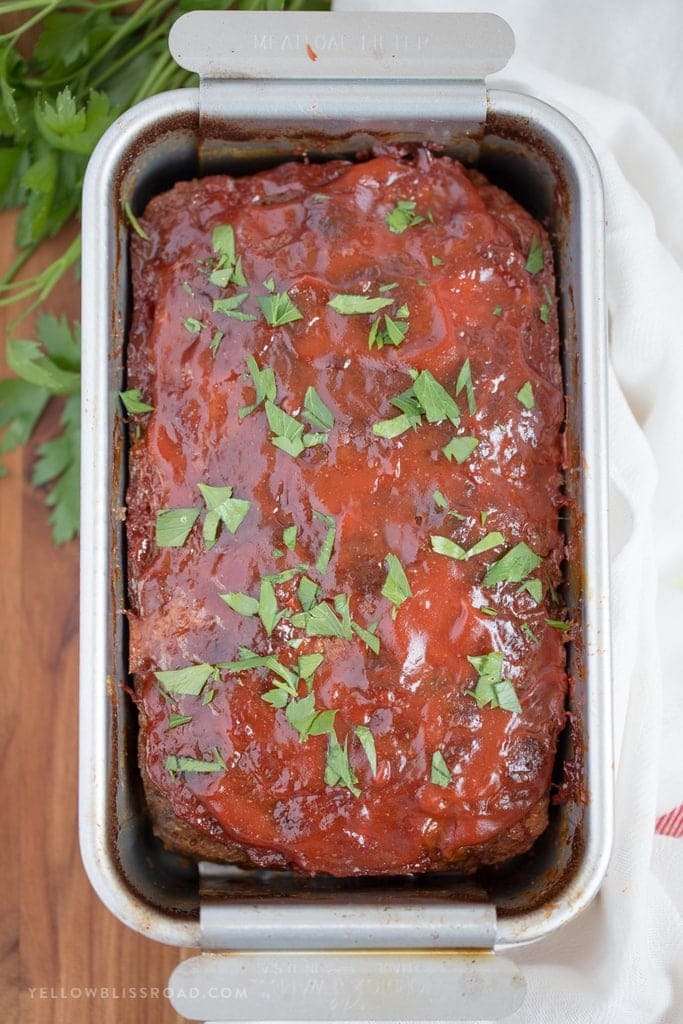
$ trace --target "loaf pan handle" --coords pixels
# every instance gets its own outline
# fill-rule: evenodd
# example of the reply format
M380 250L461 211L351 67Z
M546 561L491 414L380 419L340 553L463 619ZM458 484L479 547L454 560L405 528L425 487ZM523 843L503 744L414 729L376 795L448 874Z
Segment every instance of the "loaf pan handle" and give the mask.
M172 56L184 68L198 73L203 80L234 79L433 79L481 81L507 64L514 50L514 36L506 21L493 14L421 14L365 12L362 18L352 12L317 13L303 12L231 12L197 11L183 15L172 27L169 44Z
M489 951L360 951L242 952L204 953L178 964L169 981L169 996L175 1011L190 1020L226 1024L265 1024L293 1022L381 1022L385 1024L498 1020L512 1014L524 1001L525 983L514 963Z

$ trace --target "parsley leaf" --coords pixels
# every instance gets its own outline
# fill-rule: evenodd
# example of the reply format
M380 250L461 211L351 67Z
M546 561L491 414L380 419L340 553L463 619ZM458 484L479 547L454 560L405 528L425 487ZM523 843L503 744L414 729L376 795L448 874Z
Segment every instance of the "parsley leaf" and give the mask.
M330 431L334 426L334 419L333 415L324 403L315 388L311 386L307 389L304 400L304 411L303 415L312 423L322 431Z
M298 529L296 525L290 525L283 530L283 543L288 550L293 550L296 545L297 535Z
M457 379L455 393L457 397L463 389L465 390L468 404L469 413L473 415L477 409L471 373L470 359L468 357L463 364Z
M286 717L291 726L299 733L300 742L304 742L310 735L321 735L333 733L336 710L331 709L320 712L314 708L315 695L311 693L301 699L290 701L285 712Z
M226 316L237 320L241 322L252 322L257 320L257 316L253 314L243 313L239 308L248 297L248 292L240 293L221 299L217 299L213 301L213 311L221 313Z
M460 412L457 404L442 385L438 382L428 370L422 370L413 382L414 393L424 412L425 417L429 423L438 423L447 418L456 428L460 422Z
M393 209L385 217L385 222L392 233L401 234L408 228L424 222L425 218L415 214L416 201L399 200Z
M442 448L442 452L450 462L454 457L459 464L464 463L473 453L479 443L478 439L468 436L459 436L452 439Z
M203 663L189 666L174 670L155 671L154 675L162 684L167 693L171 694L182 695L198 696L201 692L209 678L216 678L217 674L216 667L210 664Z
M331 731L326 757L326 764L324 780L326 785L331 786L339 785L350 790L355 797L360 796L360 790L357 785L358 780L350 765L348 757L348 736L346 739L343 748L339 743L335 733Z
M234 535L244 519L251 505L248 500L232 498L232 487L216 487L201 483L197 484L204 500L207 510L203 526L203 536L207 549L211 549L216 541L220 523L224 524L230 532Z
M268 324L273 327L280 326L303 319L303 315L290 298L286 291L282 293L258 297L257 301Z
M328 636L337 637L349 640L352 636L350 621L338 618L329 603L322 601L315 605L308 611L292 617L292 624L296 626L305 624L306 632L309 637L316 636Z
M377 621L373 623L366 629L354 621L351 621L351 627L353 631L366 645L375 655L379 654L380 648L380 641L378 637L374 635L374 631L377 627L378 623Z
M388 575L382 588L381 593L394 605L396 609L402 605L408 598L413 596L406 574L397 556L392 553L387 553L385 560L388 564Z
M124 202L123 207L127 218L136 234L142 239L146 241L150 241L150 237L142 227L133 212L129 202Z
M176 728L193 720L193 715L186 715L175 713L171 713L168 722L168 728L171 729Z
M529 411L534 409L535 405L535 401L533 387L530 381L526 381L517 393L516 396L525 409Z
M512 713L521 713L522 709L512 682L502 678L503 652L490 652L480 656L468 656L468 660L478 673L478 682L474 691L467 691L475 700L480 709L489 703L493 707L499 707Z
M521 582L542 563L542 559L531 550L524 542L520 542L498 560L490 566L484 578L484 586L489 587L498 583Z
M544 251L537 235L533 235L526 263L526 270L531 274L536 274L542 270L544 265Z
M430 778L431 782L443 788L448 787L452 782L452 777L441 752L437 750L432 755Z
M364 295L342 294L336 294L327 304L338 313L345 315L362 314L373 313L391 305L395 301L391 298L372 297Z
M327 531L316 562L316 568L322 575L326 572L332 554L336 532L336 524L334 518L316 510L313 510L313 517L322 522L327 526Z
M373 776L376 776L377 770L377 764L376 751L374 737L369 727L363 725L355 726L354 732L362 747L369 763Z
M190 334L196 335L201 332L205 325L195 317L188 317L183 320L183 325Z
M225 763L222 759L215 761L207 761L185 756L169 755L166 760L165 765L166 770L172 774L179 772L215 773L225 771L226 767ZM216 757L217 750L214 754Z
M141 400L141 392L137 389L133 389L123 392L119 392L119 396L127 412L131 414L145 413L153 411L154 407L146 403Z
M253 383L255 394L255 402L248 406L240 408L238 415L240 419L252 413L266 398L275 404L277 388L274 371L269 367L265 367L261 370L254 358L250 354L246 361Z
M201 509L195 507L158 510L156 514L155 540L157 547L182 547L186 541L193 527L199 516Z
M466 560L505 543L503 535L498 532L490 532L473 545L470 549L466 550L448 538L437 535L430 536L431 546L435 552L457 560Z
M259 613L259 600L239 592L229 592L218 595L224 602L237 613L244 616L253 616Z
M273 403L270 399L265 399L265 409L271 431L275 435L270 439L274 445L295 458L304 451L305 447L302 437L304 428L297 420Z
M371 350L375 345L379 351L386 345L397 347L402 344L409 329L409 324L406 322L398 322L392 319L388 314L384 314L383 318L384 322L384 330L379 330L380 318L375 319L372 324L368 337L368 346ZM402 308L407 310L407 306Z
M299 583L298 592L298 597L304 611L309 611L316 602L320 586L307 576L303 576Z
M448 506L447 500L443 494L440 490L434 491L432 496L435 504L440 510L445 510Z
M562 620L556 620L547 618L543 621L549 626L564 632L569 631L572 627L572 623Z

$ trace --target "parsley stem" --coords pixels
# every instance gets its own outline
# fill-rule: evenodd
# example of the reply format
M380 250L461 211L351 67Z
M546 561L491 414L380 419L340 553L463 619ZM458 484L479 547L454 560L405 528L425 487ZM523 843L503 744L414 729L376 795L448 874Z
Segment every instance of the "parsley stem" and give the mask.
M41 4L39 5L35 4L31 5L43 7L34 16L28 19L11 32L0 35L0 42L14 42L20 38L24 33L44 19L63 2L61 0L50 0L47 5ZM10 13L11 6L9 10L6 5L3 14ZM21 8L16 9L21 10Z
M93 77L89 84L89 88L95 90L112 77L122 68L131 61L140 53L149 48L153 42L168 35L168 27L164 24L160 24L155 31L149 33L133 47L115 61L107 62L101 73Z

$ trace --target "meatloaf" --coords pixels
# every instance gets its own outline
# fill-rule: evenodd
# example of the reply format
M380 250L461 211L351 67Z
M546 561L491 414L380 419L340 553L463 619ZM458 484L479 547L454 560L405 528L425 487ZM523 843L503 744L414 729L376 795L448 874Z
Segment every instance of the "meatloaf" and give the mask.
M565 614L560 596L563 398L552 253L545 230L505 192L449 157L421 150L384 150L361 162L289 163L243 177L216 176L181 183L150 201L131 238L133 317L127 345L126 407L131 425L126 519L131 670L139 714L139 760L154 829L168 846L197 858L339 876L401 874L448 868L467 871L523 853L546 826L556 741L565 717Z

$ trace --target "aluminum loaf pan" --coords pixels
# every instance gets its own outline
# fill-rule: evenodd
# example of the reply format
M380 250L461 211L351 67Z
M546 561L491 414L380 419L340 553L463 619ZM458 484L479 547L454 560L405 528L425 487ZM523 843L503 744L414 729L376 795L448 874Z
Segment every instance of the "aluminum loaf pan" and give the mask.
M83 401L80 756L80 837L84 865L99 896L123 922L157 940L177 945L235 949L504 948L541 938L577 914L597 892L606 868L612 836L612 758L609 654L603 216L600 174L591 151L573 124L546 104L516 92L487 89L482 78L502 61L468 64L461 79L449 48L460 16L419 19L419 34L427 51L431 40L446 40L431 61L406 45L403 66L400 47L378 66L377 51L361 53L360 35L388 33L414 39L418 22L403 14L382 22L357 15L327 15L315 22L317 51L335 53L332 68L320 59L272 65L272 51L282 51L287 32L295 55L306 45L312 23L270 17L264 55L254 64L265 22L242 21L236 38L233 20L266 16L230 16L231 73L240 73L240 39L253 39L243 79L222 80L220 66L203 67L202 87L159 95L123 115L104 136L91 160L85 182L83 216ZM128 680L125 617L125 552L122 522L126 474L126 433L117 395L125 386L125 337L131 309L127 240L130 227L122 211L125 202L139 213L151 196L207 170L239 174L305 154L312 160L353 155L375 142L417 141L435 146L479 168L548 226L553 244L560 299L561 339L567 409L567 596L580 638L567 647L573 729L562 736L560 757L578 766L582 782L564 803L552 807L550 825L529 854L484 879L466 880L447 873L410 879L313 879L266 871L202 870L165 851L152 835L137 767L136 709L121 685ZM490 21L487 30L505 51L504 32ZM354 59L346 65L337 51L345 47ZM277 80L265 79L277 65Z

